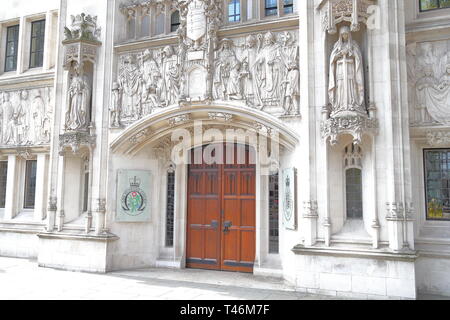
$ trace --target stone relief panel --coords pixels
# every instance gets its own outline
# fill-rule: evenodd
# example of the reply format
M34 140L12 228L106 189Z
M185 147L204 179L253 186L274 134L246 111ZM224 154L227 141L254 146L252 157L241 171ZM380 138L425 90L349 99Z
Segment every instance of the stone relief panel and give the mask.
M408 96L410 111L410 124L413 126L429 126L450 125L450 40L442 41L412 43L407 45Z
M299 81L300 73L298 65L298 35L292 31L279 33L270 32L257 34L251 34L246 37L218 40L215 48L211 53L211 62L207 61L209 54L201 50L186 50L185 45L157 47L138 52L131 52L120 55L118 59L117 78L112 87L112 100L110 110L110 127L126 126L162 108L179 104L187 99L193 101L204 99L219 101L241 101L249 106L276 116L299 116ZM213 92L208 99L207 95L209 83ZM192 48L201 44L191 43Z
M46 145L50 143L51 137L51 127L53 109L54 105L53 88L49 87L13 91L6 91L0 92L0 146L31 146Z

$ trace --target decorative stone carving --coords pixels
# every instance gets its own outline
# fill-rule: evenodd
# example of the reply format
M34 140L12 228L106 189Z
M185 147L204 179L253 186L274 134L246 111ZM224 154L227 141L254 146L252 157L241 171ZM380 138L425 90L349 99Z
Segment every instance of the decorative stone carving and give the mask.
M188 114L185 114L178 116L168 119L168 123L170 127L174 127L185 123L190 121L190 117Z
M342 22L349 22L351 26L351 31L355 32L360 30L360 23L366 24L370 16L369 11L369 7L373 5L374 1L364 0L323 0L318 7L318 10L322 12L322 20L323 30L331 34L335 34L337 30L336 26Z
M233 116L232 114L217 112L209 112L208 114L209 120L217 120L225 122L229 122L232 120Z
M53 196L50 196L48 200L48 204L47 209L49 211L56 212L57 210L57 197Z
M317 218L318 216L318 206L317 201L306 201L304 202L303 203L304 212L303 217L306 218Z
M134 144L134 145L138 144L143 141L148 137L151 135L151 131L147 128L147 129L142 130L129 139L130 143Z
M255 121L253 125L254 128L257 132L269 137L273 135L274 129L259 122L257 122Z
M106 213L106 199L100 198L102 199L97 198L96 200L95 198L95 205L94 212Z
M0 93L0 145L7 146L29 146L46 145L50 143L51 135L51 126L53 107L53 95L52 88L39 88L27 90L9 91Z
M29 148L19 148L16 150L19 157L25 160L31 160L35 157L34 156Z
M82 147L86 147L91 150L95 145L96 141L96 136L92 135L87 132L79 132L76 131L72 132L67 132L59 136L59 142L60 140L59 151L60 155L65 155L65 149L67 148L71 149L74 154L77 154Z
M75 16L71 15L71 27L65 27L64 31L66 39L64 40L79 40L98 41L100 37L101 28L97 26L97 16L92 17L91 15L87 15L87 16L83 13Z
M450 125L450 52L450 40L442 41L415 43L408 44L407 49L408 84L409 90L409 101L412 126Z
M238 101L276 116L299 116L299 96L298 36L296 32L269 32L261 34L251 34L245 38L219 39L217 32L223 21L223 2L219 0L184 0L170 4L180 12L180 25L177 32L179 39L178 46L155 47L141 52L124 53L119 58L117 85L114 84L111 111L111 127L127 126L161 108L175 105L186 106L193 102ZM122 5L122 12L127 15L139 13L148 3ZM120 113L119 120L114 119Z
M446 131L428 131L426 135L428 145L432 147L441 147L445 146L450 145L450 132Z
M407 220L414 218L412 217L414 210L413 203L393 202L387 202L386 205L387 210L387 214L386 219L391 220L398 220L409 219Z
M321 125L322 137L326 140L331 137L331 145L336 144L340 135L344 134L348 134L352 135L354 139L353 143L357 145L361 143L363 133L377 134L378 122L375 118L375 108L373 104L367 109L365 103L364 70L362 55L359 46L352 38L350 27L343 25L340 30L339 39L334 46L330 58L330 66L328 92L329 100L329 106L323 110L324 118Z

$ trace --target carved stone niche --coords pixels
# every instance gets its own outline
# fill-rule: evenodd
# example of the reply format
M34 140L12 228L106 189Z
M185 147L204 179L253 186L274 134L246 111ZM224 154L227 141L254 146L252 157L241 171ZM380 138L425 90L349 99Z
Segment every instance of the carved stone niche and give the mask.
M351 27L351 31L355 32L360 30L360 23L363 23L367 25L368 20L370 17L371 8L374 4L374 1L368 0L322 0L317 9L322 14L322 20L323 30L331 34L337 33L337 25L343 22L349 22Z

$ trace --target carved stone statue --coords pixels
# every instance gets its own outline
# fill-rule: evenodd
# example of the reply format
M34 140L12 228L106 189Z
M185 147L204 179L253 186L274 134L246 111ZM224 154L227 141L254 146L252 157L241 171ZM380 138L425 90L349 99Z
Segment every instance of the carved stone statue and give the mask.
M264 40L262 49L257 55L256 60L252 69L254 73L255 88L256 99L255 104L262 110L266 104L273 104L279 101L280 83L280 79L282 67L282 63L279 50L279 46L276 42L275 35L271 32L269 32L264 35Z
M298 114L299 102L300 93L299 88L299 79L300 75L296 61L290 61L288 64L288 68L287 79L282 82L283 92L284 92L282 105L286 115Z
M221 42L220 47L217 53L215 65L215 70L214 81L215 93L214 97L217 99L225 99L228 80L230 77L231 65L236 61L236 57L235 52L231 49L232 41L229 39L223 39Z
M128 55L123 58L119 75L118 82L120 87L122 91L122 116L127 119L131 119L135 120L138 118L140 111L140 99L139 95L141 84L141 74L131 55Z
M120 123L121 103L121 95L119 85L117 82L114 82L112 86L112 103L110 109L110 113L111 117L110 120L111 127L120 127Z
M66 130L71 130L73 131L87 128L88 117L87 119L90 108L90 99L91 91L89 82L86 76L81 75L79 69L75 69L75 73L71 81L70 86L68 91L69 97L69 105L68 109L66 113L66 121L65 126Z
M243 99L242 94L242 89L241 80L245 73L241 73L241 63L237 60L235 60L232 64L231 66L229 78L226 89L227 99L232 100L241 100Z
M174 104L178 102L179 94L180 68L177 60L177 56L175 55L171 46L166 46L163 50L162 70L164 77L163 99L165 100L165 105L170 105Z
M340 28L339 40L334 46L331 54L330 61L329 86L328 90L330 103L332 107L332 113L330 117L360 114L367 114L365 107L364 94L364 84L363 63L361 51L357 43L352 40L350 29L347 25Z

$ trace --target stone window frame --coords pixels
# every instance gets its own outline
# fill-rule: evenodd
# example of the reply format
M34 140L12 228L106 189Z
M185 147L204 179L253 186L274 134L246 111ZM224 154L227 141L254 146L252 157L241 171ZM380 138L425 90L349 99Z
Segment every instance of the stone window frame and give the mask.
M44 15L43 19L36 19L32 21L30 21L30 35L29 40L30 42L28 54L29 58L29 62L28 67L29 69L33 69L42 68L44 64L45 52L46 25L49 22L47 22L45 17ZM32 64L32 55L35 54L40 53L38 52L42 52L42 59L39 64L33 65ZM37 36L33 36L33 28L39 24L43 24L42 28L44 29L42 34ZM33 39L41 40L42 42L42 50L35 49L35 51L31 51L33 50Z
M0 46L0 75L5 74L13 74L17 72L20 57L20 53L21 41L20 37L23 26L21 24L21 20L18 18L0 23L0 37L1 41ZM18 49L16 61L16 69L9 71L5 71L6 61L6 55L7 35L7 31L8 27L14 26L19 25L18 45Z
M361 192L362 204L364 204L363 178L364 176L363 167L362 162L363 164L363 152L362 148L358 145L353 145L355 144L351 143L344 147L343 179L344 207L345 221L349 218L348 214L347 205L347 171L351 169L356 169L360 170L361 174ZM362 205L361 217L357 219L364 220L364 205ZM349 147L352 150L348 150Z
M5 72L13 72L17 70L17 64L19 56L18 55L19 43L20 27L20 23L9 26L7 27L6 28L6 42L5 51L4 56L5 54L4 64L4 68ZM8 70L7 69L7 59L11 57L14 57L15 61L14 65L15 65L12 69ZM14 42L15 46L14 51L14 55L10 56L8 56L8 45L10 42ZM17 28L16 37L15 39L9 39L9 32L12 28Z
M19 186L20 190L23 190L23 195L20 200L22 211L33 211L35 210L36 202L36 186L37 188L36 182L36 180L34 184L34 192L33 190L34 195L33 204L32 206L28 206L27 203L27 191L28 182L29 182L27 177L29 172L28 171L28 164L32 162L34 162L36 167L35 168L35 180L38 178L37 177L37 159L33 157L29 159L23 160L21 165L22 169L22 184Z

